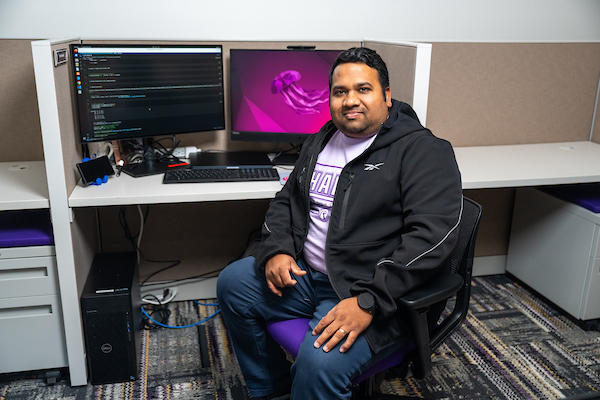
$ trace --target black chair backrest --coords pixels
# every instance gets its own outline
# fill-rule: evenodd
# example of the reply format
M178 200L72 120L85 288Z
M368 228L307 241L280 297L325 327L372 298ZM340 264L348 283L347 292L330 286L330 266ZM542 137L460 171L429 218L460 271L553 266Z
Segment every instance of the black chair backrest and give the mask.
M469 198L463 197L463 206L457 241L449 259L449 273L458 273L463 275L465 271L461 271L460 268L465 266L463 257L468 256L468 251L470 247L470 244L475 235L481 212L481 206Z
M450 315L446 317L442 323L431 332L430 340L431 352L438 348L444 340L454 332L467 316L471 289L471 280L476 236L482 212L482 207L477 203L469 198L463 197L463 207L459 229L458 238L454 249L450 256L449 265L450 271L447 272L460 274L463 279L463 285L457 294L454 308Z

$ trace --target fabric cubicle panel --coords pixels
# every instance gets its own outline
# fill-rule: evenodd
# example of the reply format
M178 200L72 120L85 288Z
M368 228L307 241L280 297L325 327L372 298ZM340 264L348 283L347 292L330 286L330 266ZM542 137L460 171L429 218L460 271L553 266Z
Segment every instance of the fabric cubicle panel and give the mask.
M384 43L366 40L363 45L376 51L386 63L389 72L390 86L392 93L392 97L398 100L412 105L414 93L416 56L417 48L413 46L398 44Z
M37 99L33 67L33 61L31 49L31 40L11 39L2 39L0 43L0 90L0 161L4 162L23 161L43 161L43 154L41 136L41 129L38 116Z
M600 71L600 43L433 43L428 118L428 126L439 136L450 141L455 146L479 146L577 141L589 140Z

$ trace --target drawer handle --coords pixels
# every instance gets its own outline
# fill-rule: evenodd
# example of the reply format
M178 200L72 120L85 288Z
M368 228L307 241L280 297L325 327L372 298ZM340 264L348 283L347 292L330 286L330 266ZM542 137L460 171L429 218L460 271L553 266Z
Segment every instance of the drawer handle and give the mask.
M28 279L34 278L47 277L48 275L48 271L46 267L37 267L35 268L24 268L14 269L0 270L0 280Z
M14 318L23 317L30 317L35 316L48 315L52 314L52 305L38 305L34 306L29 306L19 307L0 309L0 319Z

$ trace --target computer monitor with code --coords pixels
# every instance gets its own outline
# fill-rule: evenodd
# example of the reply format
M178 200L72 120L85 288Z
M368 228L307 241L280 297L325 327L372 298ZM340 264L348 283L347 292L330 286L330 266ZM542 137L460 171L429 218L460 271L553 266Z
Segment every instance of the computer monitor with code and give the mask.
M142 138L219 130L225 129L223 74L223 53L221 45L128 45L76 44L71 46L72 74L80 143Z

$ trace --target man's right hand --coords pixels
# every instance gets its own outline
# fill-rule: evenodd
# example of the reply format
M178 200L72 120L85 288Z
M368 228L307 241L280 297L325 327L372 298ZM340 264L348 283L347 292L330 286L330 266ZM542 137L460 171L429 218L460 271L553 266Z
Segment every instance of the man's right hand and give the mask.
M288 287L296 284L297 282L291 275L302 276L306 274L306 271L300 269L294 259L290 256L286 254L277 254L267 261L265 268L265 273L268 286L273 293L281 297L282 295L280 288Z

